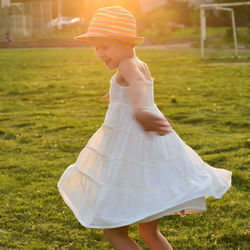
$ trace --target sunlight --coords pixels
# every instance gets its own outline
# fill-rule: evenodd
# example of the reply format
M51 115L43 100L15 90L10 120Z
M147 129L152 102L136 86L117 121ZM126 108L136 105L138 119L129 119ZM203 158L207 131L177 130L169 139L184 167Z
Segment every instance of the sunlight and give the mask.
M139 13L140 5L140 1L138 0L129 1L125 0L84 0L84 4L85 6L83 15L88 19L92 17L94 12L99 8L111 6L118 5L127 9L133 13L135 15Z

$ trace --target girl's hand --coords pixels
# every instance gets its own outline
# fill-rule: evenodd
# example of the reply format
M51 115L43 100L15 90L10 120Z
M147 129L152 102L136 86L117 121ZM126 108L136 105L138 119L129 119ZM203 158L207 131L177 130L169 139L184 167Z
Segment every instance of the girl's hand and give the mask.
M134 116L137 121L138 121L145 131L152 131L157 133L160 135L165 135L171 132L172 127L171 126L168 122L166 118L163 118L156 115L148 111L143 109L138 109L140 110L135 111Z
M110 98L109 100L110 95L109 92L103 96L101 97L104 98L108 98L108 106L110 103Z

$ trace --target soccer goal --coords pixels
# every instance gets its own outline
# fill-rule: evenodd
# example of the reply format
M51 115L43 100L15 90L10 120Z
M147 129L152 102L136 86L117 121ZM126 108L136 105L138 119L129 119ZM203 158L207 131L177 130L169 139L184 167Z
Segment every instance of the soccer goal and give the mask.
M243 6L250 5L250 2L238 2L234 3L230 3L212 4L202 4L200 7L200 15L201 35L201 58L204 59L205 59L205 50L206 30L206 10L212 10L227 11L231 13L232 27L233 32L234 48L234 56L237 57L238 57L238 45L236 27L235 20L234 9L229 7Z
M52 33L52 2L49 0L29 1L23 2L11 2L11 0L2 0L0 7L0 34L5 34L3 33L8 32L14 35L28 36L33 35L44 35Z

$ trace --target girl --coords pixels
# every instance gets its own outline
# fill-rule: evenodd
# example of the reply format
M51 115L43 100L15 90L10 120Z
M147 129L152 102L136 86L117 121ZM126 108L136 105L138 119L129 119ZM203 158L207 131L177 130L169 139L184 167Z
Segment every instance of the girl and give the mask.
M146 64L136 57L134 46L142 43L144 38L136 36L136 22L134 16L122 7L115 6L98 9L91 20L87 33L75 38L89 43L95 48L96 54L106 65L109 70L118 69L111 80L110 93L110 104L103 124L90 139L79 155L75 163L69 166L60 178L58 185L59 191L67 205L71 208L79 222L84 226L90 228L104 228L104 234L115 249L123 250L142 249L128 236L129 224L137 223L140 235L150 249L172 249L170 245L160 232L158 228L159 219L166 215L177 213L182 215L199 212L206 210L205 198L209 195L219 199L229 188L231 184L231 172L223 169L214 168L205 163L190 147L183 142L154 103L153 90L153 80Z

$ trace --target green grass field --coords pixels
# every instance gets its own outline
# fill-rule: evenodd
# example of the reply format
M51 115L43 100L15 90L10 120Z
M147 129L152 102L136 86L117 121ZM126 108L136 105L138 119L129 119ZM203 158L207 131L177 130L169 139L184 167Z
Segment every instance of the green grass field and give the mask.
M56 184L66 167L75 161L79 153L91 136L103 122L107 106L106 100L100 98L109 90L109 79L114 72L109 72L90 49L29 49L25 50L0 50L0 65L0 227L0 249L112 249L100 230L86 229L80 225L59 194ZM224 168L233 172L232 188L220 199L209 198L207 212L196 215L190 215L183 218L176 215L166 217L161 220L160 228L175 249L183 250L218 249L249 249L250 240L249 233L249 163L249 83L250 75L249 64L237 64L237 60L225 61L207 60L203 63L199 58L199 50L137 50L138 56L148 64L155 81L155 102L184 141L200 154L205 161L215 167ZM147 249L137 233L136 225L132 225L130 234L143 248Z
M200 47L200 26L196 27L186 27L182 29L178 29L173 31L167 30L164 31L163 34L159 35L157 29L147 29L139 31L139 35L145 37L145 43L149 45L152 44L156 45L159 44L173 44L187 42L191 42L192 47L196 48ZM234 48L233 35L230 27L207 27L206 32L207 37L205 43L205 48ZM19 40L23 41L27 41L27 44L29 44L29 40L42 39L51 39L52 44L54 39L67 39L71 39L77 35L82 34L86 32L87 27L76 27L74 28L64 28L61 30L56 30L51 34L45 34L33 35L30 37L14 33L13 35L14 43ZM246 27L237 27L237 36L238 44L239 48L250 48L250 29ZM241 55L241 51L239 51L239 55ZM2 34L6 33L3 30Z

